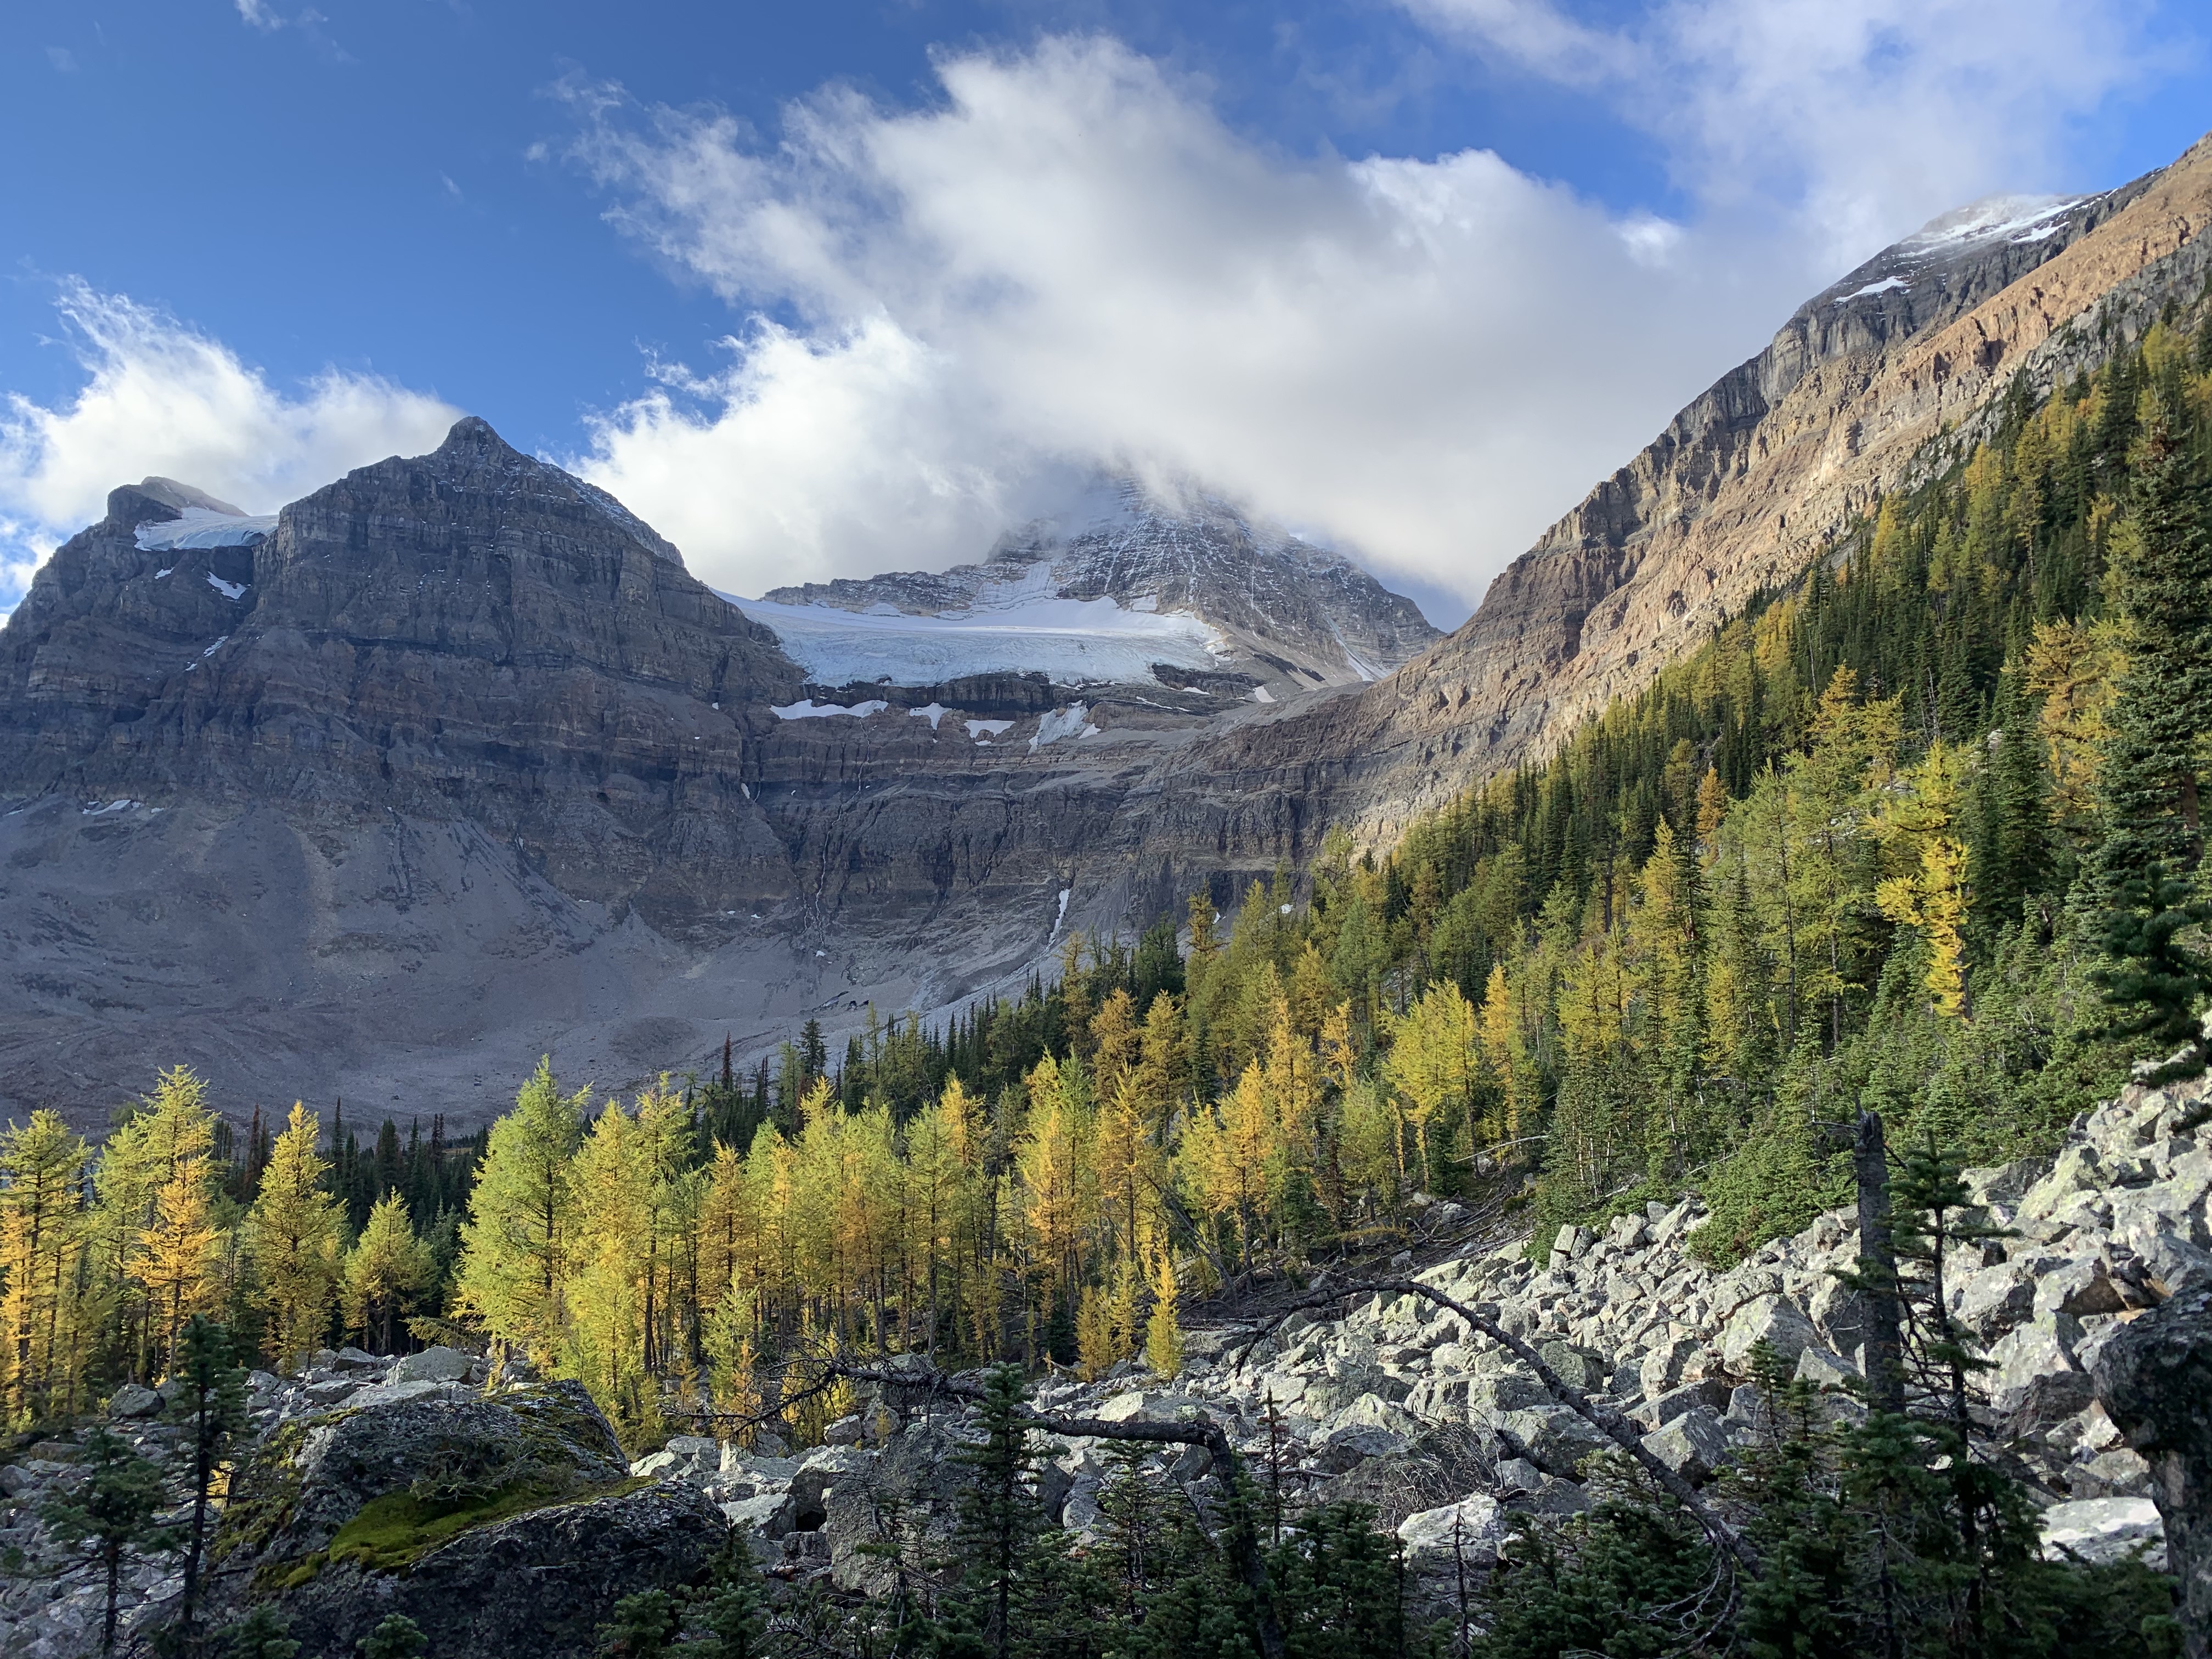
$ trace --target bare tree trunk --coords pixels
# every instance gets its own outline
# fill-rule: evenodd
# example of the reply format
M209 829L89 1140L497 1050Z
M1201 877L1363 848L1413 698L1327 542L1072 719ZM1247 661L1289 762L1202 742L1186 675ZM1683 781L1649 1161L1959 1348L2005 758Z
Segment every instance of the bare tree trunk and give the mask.
M1866 1336L1862 1355L1863 1367L1874 1403L1881 1410L1900 1414L1905 1409L1903 1352L1883 1121L1878 1114L1865 1110L1857 1120L1854 1152L1860 1237L1859 1262L1866 1320Z

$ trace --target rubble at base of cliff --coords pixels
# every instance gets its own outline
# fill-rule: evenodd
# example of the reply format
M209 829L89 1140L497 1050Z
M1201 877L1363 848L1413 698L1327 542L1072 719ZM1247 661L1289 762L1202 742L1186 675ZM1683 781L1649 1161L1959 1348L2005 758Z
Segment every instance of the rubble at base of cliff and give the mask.
M1493 1560L1520 1516L1559 1518L1589 1506L1582 1461L1609 1443L1512 1356L1424 1297L1368 1294L1338 1319L1297 1312L1277 1324L1188 1331L1183 1374L1164 1384L1132 1360L1097 1383L1048 1376L1030 1394L1039 1413L1111 1421L1214 1419L1241 1452L1301 1499L1363 1501L1403 1543L1416 1587ZM2148 1468L2096 1402L2089 1370L2113 1334L2166 1297L2212 1279L2212 1079L2163 1090L2137 1086L2078 1121L2058 1153L1966 1175L1985 1218L2008 1233L1954 1265L1949 1304L1992 1360L1978 1410L1991 1438L2041 1505L2046 1549L2093 1561L2164 1555ZM1705 1214L1695 1198L1616 1218L1600 1232L1567 1227L1541 1266L1515 1239L1413 1273L1532 1346L1557 1375L1632 1420L1650 1451L1694 1485L1705 1485L1761 1432L1762 1398L1750 1377L1754 1345L1764 1344L1847 1413L1863 1342L1860 1302L1835 1276L1856 1262L1856 1216L1838 1210L1723 1271L1686 1248ZM793 1449L766 1434L747 1447L686 1434L629 1464L630 1489L685 1488L677 1525L706 1534L742 1522L771 1577L862 1594L882 1589L884 1516L925 1551L950 1534L963 1468L953 1454L978 1437L973 1407L940 1401L900 1409L896 1391L829 1425L822 1446ZM51 1540L36 1513L51 1492L77 1479L80 1432L31 1445L0 1470L0 1655L48 1659L96 1651L104 1595L97 1570ZM485 1361L443 1347L398 1359L326 1350L297 1378L252 1374L251 1415L260 1442L301 1419L466 1406L529 1384L507 1375L488 1382ZM1039 1485L1046 1513L1081 1540L1102 1524L1098 1495L1127 1443L1049 1437ZM108 1425L171 1469L177 1515L184 1513L179 1429L163 1421L159 1392L126 1385L108 1401ZM176 1559L164 1554L125 1564L122 1622L127 1633L158 1624L180 1587ZM1214 1510L1226 1489L1203 1448L1138 1448L1140 1467Z

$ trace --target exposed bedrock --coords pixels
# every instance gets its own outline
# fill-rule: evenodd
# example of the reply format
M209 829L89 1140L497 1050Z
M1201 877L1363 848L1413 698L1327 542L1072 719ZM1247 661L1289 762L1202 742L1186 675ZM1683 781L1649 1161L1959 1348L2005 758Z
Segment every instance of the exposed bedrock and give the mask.
M2150 1490L2162 1518L2168 1566L2182 1583L2185 1651L2194 1659L2212 1652L2212 1283L2200 1283L2135 1320L2106 1346L2094 1368L2098 1399L2136 1452L2148 1462Z

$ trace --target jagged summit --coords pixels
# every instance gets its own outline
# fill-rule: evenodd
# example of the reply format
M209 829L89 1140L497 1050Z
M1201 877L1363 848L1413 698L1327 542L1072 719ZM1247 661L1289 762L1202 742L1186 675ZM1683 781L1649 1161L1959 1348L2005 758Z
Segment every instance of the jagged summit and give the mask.
M1059 684L1157 684L1179 689L1239 683L1262 702L1279 701L1302 690L1375 681L1439 635L1411 601L1386 589L1346 556L1323 549L1195 490L1168 501L1127 477L1104 478L1061 511L1004 536L985 561L939 572L901 572L780 588L744 605L823 683L921 683L987 672L1045 672Z
M477 448L513 454L519 453L505 442L489 422L478 416L464 416L453 425L441 445L439 453Z
M245 510L186 483L159 476L149 476L135 487L137 493L180 512L194 509L233 517L246 516Z

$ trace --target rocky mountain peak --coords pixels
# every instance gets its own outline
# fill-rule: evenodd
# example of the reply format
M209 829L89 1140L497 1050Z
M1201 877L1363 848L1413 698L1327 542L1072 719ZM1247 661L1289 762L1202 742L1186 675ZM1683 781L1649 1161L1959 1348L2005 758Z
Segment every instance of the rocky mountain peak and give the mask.
M968 672L1041 672L1060 683L1156 683L1175 688L1237 683L1271 702L1315 687L1362 684L1379 678L1439 635L1411 600L1390 592L1345 554L1317 546L1218 497L1193 489L1167 499L1127 476L1101 479L1060 513L1036 520L1003 537L983 561L939 572L900 572L773 589L748 611L778 632L824 684L870 680L904 683L945 678L948 660L964 653ZM928 662L927 670L902 668L902 654Z
M189 484L160 476L149 476L133 489L136 494L179 513L196 510L234 517L246 517L245 510Z
M1797 308L1761 353L1725 374L1498 576L1473 618L1350 708L1316 709L1310 720L1237 733L1213 764L1246 775L1325 779L1345 795L1319 815L1356 818L1377 835L1492 773L1544 755L1616 697L1632 695L1762 592L1791 584L1894 489L1911 486L1943 434L1972 431L2017 374L2041 391L2146 331L2169 302L2193 300L2212 266L2212 142L2201 143L2168 167L2095 197L1992 198L1945 215L1878 254Z

